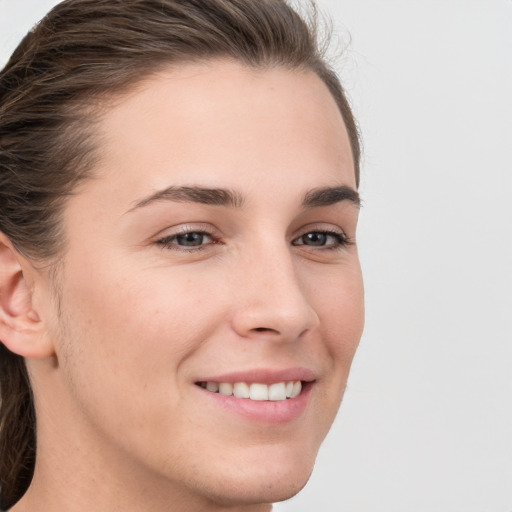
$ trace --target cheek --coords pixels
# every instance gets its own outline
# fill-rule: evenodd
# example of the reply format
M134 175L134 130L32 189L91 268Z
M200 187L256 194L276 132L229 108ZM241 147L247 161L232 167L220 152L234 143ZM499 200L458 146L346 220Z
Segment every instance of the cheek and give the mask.
M197 293L197 283L190 283L186 276L170 275L163 270L133 273L133 278L128 279L112 270L101 273L97 270L94 275L69 276L67 288L63 292L63 308L64 320L61 324L62 355L59 359L63 370L63 386L79 414L111 443L121 445L142 457L154 438L170 443L169 438L183 437L183 424L191 415L191 406L183 401L183 391L186 387L186 369L204 342L218 326L219 319L225 316L214 302ZM116 440L117 432L125 432L123 442ZM178 419L177 411L183 411L184 420ZM159 458L158 453L153 453L152 457Z
M130 272L126 269L110 268L100 273L99 269L87 276L84 272L70 277L66 282L71 283L64 292L63 302L69 331L66 335L81 365L104 382L111 381L111 385L140 387L146 385L148 380L160 378L172 379L177 377L175 369L194 352L215 327L221 314L215 306L215 301L207 301L197 291L197 283L190 283L186 278L164 272ZM126 279L126 274L134 277Z
M316 281L314 289L315 299L315 308L319 317L325 343L334 364L340 364L348 371L361 337L364 325L364 296L361 272L358 263L338 276L326 276L324 280Z
M362 278L360 271L356 270L345 275L344 279L339 280L337 286L330 287L322 302L320 309L320 322L323 327L323 333L324 347L328 355L325 359L329 361L330 370L329 385L330 393L326 398L330 405L324 409L331 412L327 424L331 425L338 410L345 390L352 362L362 334L364 325L364 298Z

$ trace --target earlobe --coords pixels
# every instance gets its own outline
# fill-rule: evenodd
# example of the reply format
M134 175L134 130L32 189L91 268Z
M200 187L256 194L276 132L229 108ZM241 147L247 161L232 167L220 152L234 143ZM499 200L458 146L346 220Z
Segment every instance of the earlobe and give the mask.
M33 293L28 284L26 273L28 269L28 261L16 251L7 237L0 231L0 341L12 352L24 357L33 358L42 358L52 355L52 350L46 336L44 336L44 327L39 314L33 307Z

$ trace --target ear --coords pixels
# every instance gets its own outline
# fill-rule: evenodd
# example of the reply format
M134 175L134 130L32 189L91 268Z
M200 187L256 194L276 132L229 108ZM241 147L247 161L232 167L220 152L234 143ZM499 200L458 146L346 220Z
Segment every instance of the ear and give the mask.
M33 306L33 291L31 287L34 281L28 277L36 271L29 262L15 249L10 241L4 234L0 232L0 341L12 352L27 358L40 358L47 357L53 354L53 347L45 334L44 325L38 313Z

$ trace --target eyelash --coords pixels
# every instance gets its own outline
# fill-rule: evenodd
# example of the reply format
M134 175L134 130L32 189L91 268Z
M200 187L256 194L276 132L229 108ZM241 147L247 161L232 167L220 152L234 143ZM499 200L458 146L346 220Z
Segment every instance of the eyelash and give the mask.
M184 229L184 230L162 238L162 239L157 240L157 244L166 249L185 252L193 252L203 250L208 246L220 243L220 241L210 232L199 229ZM176 244L178 237L184 237L188 235L198 235L210 238L212 241L208 243L195 246L187 246Z
M199 229L184 229L181 231L159 239L156 243L165 249L185 252L189 253L204 250L211 245L221 244L220 240L213 235L213 233ZM353 244L353 241L344 233L340 231L330 230L323 230L319 229L306 232L292 241L292 245L297 246L303 246L317 248L320 250L339 250ZM315 246L296 242L311 234L324 235L335 239L335 243ZM199 235L202 237L207 237L212 240L208 243L202 243L196 246L189 246L176 244L178 237L183 237L188 235Z
M338 250L353 244L353 243L346 234L340 231L330 230L323 230L314 230L308 231L293 241L292 244L296 246L301 245L308 245L303 243L301 244L295 242L309 234L324 235L335 239L335 244L315 246L315 244L309 247L319 247L323 250Z

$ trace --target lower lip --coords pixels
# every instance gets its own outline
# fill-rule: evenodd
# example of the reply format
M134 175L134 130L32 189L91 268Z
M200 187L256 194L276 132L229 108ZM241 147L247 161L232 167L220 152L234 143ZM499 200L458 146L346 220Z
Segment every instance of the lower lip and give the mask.
M259 401L223 395L219 393L211 392L198 386L195 386L205 397L223 409L236 414L250 421L259 423L272 424L285 424L297 419L304 413L310 398L313 382L303 383L303 387L300 394L294 398L278 401Z

